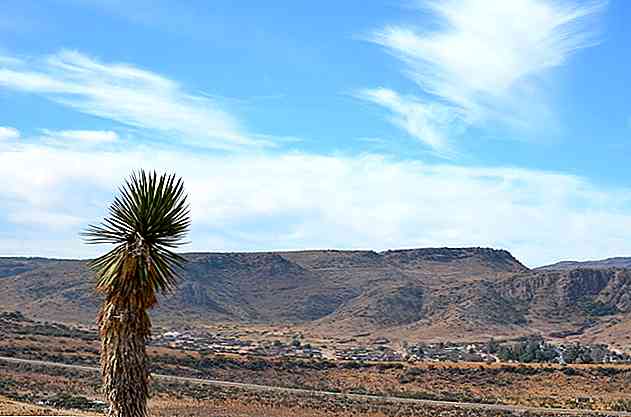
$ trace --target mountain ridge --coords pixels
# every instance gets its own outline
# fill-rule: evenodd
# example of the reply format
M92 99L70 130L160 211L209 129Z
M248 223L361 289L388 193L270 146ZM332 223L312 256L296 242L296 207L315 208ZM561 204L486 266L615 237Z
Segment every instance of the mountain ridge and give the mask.
M179 289L170 297L160 299L160 306L151 314L159 324L224 322L298 326L305 331L321 334L345 334L368 333L423 340L443 340L517 336L536 333L551 337L601 338L613 341L630 333L626 329L631 321L631 272L625 269L530 270L506 250L472 247L468 248L427 248L375 251L314 250L269 252L195 252L183 254L187 261ZM0 259L0 308L20 311L34 317L64 321L93 322L99 299L92 292L93 278L84 260L57 260L12 257Z
M576 261L562 261L536 268L536 270L568 270L582 268L598 269L617 268L631 268L631 257L612 257L600 260Z

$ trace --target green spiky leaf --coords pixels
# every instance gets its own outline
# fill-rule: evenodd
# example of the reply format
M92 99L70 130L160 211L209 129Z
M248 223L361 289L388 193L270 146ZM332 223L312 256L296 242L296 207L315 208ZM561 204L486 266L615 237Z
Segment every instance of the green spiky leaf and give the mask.
M112 244L116 245L110 252L90 262L90 266L96 274L98 291L113 297L123 299L128 298L130 302L147 307L154 305L156 293L167 292L173 289L177 282L177 270L182 267L184 259L172 250L182 245L190 226L190 211L182 179L175 176L165 174L158 176L155 172L147 173L143 170L133 173L119 190L119 194L109 208L109 214L100 225L90 225L83 235L88 244Z

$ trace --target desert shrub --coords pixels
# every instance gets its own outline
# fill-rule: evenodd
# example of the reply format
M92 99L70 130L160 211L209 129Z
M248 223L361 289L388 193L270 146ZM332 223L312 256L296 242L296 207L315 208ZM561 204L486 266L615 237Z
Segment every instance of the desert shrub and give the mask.
M106 407L105 403L93 401L83 396L64 393L61 393L43 401L45 404L53 407L62 408L76 409L90 411L97 411L101 412L105 411Z
M381 371L383 371L393 369L403 369L404 365L400 363L392 362L388 363L380 363L376 365L377 369Z
M603 376L611 377L620 374L624 374L629 372L629 370L628 369L612 367L598 367L593 369L593 371Z
M612 410L617 411L631 411L631 400L625 399L621 399L613 402L610 406Z

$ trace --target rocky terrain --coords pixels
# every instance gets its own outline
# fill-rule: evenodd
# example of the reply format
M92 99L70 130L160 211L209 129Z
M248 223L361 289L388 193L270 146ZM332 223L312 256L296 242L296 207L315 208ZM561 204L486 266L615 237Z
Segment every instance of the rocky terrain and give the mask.
M292 325L311 333L350 335L366 334L420 340L461 340L539 334L547 337L616 343L625 346L631 344L631 272L622 268L551 268L529 270L506 251L482 248L431 248L378 252L368 251L309 251L266 253L193 253L185 255L187 260L180 287L175 294L162 300L152 314L158 323L193 323L216 322L279 324ZM54 321L93 323L99 299L92 293L93 281L85 261L32 258L0 258L0 309L20 311L31 317Z

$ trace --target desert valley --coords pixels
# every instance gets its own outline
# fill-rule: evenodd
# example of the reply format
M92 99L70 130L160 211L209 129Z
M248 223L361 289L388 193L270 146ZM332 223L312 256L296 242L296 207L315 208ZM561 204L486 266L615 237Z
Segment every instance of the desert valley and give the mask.
M586 263L561 263L534 269L527 268L507 251L483 248L430 248L384 251L308 251L256 253L188 253L177 293L165 298L151 313L155 324L149 348L153 375L151 408L159 415L214 415L234 415L253 416L316 415L320 407L328 407L330 415L401 415L478 415L541 414L543 408L631 413L631 394L625 388L631 375L631 311L629 258ZM99 300L93 293L93 279L84 261L31 258L1 258L0 321L0 395L22 414L43 407L60 412L79 409L86 414L104 411L98 387L98 334L94 321Z
M316 1L152 0L0 0L0 416L184 417L631 417L631 53L631 0L320 0Z

